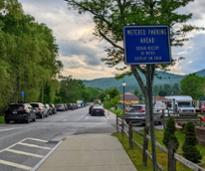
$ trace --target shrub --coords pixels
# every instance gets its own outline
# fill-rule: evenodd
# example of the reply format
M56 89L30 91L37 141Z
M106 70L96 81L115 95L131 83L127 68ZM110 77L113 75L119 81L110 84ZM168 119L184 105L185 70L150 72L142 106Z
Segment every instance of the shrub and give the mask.
M187 159L195 163L199 163L202 158L202 157L196 146L197 142L195 130L195 127L193 123L191 122L190 122L185 125L185 141L183 145L183 156Z
M175 127L175 122L173 118L169 118L167 121L165 130L164 131L164 137L163 142L166 147L168 147L168 146L171 141L175 144L175 149L173 150L176 150L178 148L179 144L177 139L175 135L176 128Z

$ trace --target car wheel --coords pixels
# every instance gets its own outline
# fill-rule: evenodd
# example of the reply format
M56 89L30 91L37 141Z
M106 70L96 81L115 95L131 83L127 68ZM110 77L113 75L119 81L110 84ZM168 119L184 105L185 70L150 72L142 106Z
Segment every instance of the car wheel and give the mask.
M5 118L5 123L8 124L10 123L10 120L6 119Z
M36 121L36 117L34 117L32 121L35 122Z
M30 121L29 116L25 121L25 123L29 123Z

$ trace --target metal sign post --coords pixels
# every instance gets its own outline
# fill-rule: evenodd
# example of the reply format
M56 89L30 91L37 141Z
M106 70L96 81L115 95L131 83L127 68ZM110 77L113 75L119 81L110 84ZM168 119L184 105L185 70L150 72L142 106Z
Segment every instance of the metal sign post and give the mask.
M26 92L22 91L20 93L21 98L24 104L25 100L25 93Z
M152 26L150 25L148 26L128 26L124 27L124 42L125 60L125 64L130 65L147 65L147 72L148 74L146 80L147 101L147 105L149 110L147 111L149 115L147 115L149 118L150 132L152 149L152 153L153 171L157 171L157 159L156 154L155 137L154 128L153 107L153 103L152 84L153 84L151 76L152 70L154 64L162 64L171 63L170 36L170 31L168 26L160 25L156 25Z

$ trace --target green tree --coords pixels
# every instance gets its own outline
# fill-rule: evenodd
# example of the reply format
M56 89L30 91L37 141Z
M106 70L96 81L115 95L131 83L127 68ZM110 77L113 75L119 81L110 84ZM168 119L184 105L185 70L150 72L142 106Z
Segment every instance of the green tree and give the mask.
M25 14L20 3L16 0L1 0L0 3L0 62L1 81L0 84L1 89L0 92L0 109L5 107L8 103L12 102L16 102L23 99L20 98L20 92L23 91L25 92L25 101L35 101L40 100L48 102L52 101L56 95L56 90L58 82L55 78L58 73L62 67L62 63L56 60L58 49L54 38L51 30L44 24L40 24L31 16ZM55 85L51 83L55 80Z
M181 86L182 94L187 95L193 96L191 97L196 100L197 100L201 97L205 95L205 78L198 76L195 74L191 74L187 76L181 81Z
M69 103L73 103L77 101L78 100L83 100L86 102L94 101L94 100L98 98L101 91L101 90L89 87L86 87L81 80L78 80L74 79L70 76L65 78L60 81L60 85L58 97L56 101L57 102Z
M186 124L185 129L185 141L183 145L183 156L187 159L193 162L198 163L199 163L202 158L202 157L196 146L197 142L195 130L195 127L193 123L191 122L190 122Z
M117 108L118 105L120 101L120 91L119 93L118 89L114 88L112 88L105 90L106 91L102 94L104 95L103 101L105 108L109 109L113 108Z
M81 13L88 12L93 15L93 20L95 24L95 34L96 36L105 40L111 45L106 47L107 56L103 59L107 65L112 66L120 65L124 56L124 48L121 46L123 38L123 26L133 23L137 25L160 24L168 25L171 29L171 46L182 46L184 41L186 40L186 33L194 29L194 26L183 24L193 16L190 14L184 14L178 13L178 9L187 5L187 4L193 0L174 0L170 1L164 0L141 0L137 1L129 0L100 0L102 1L94 0L66 0L69 6L77 10ZM152 154L154 167L152 168L155 170L157 169L156 162L156 158L155 145L153 140L154 138L153 108L152 95L152 87L154 78L155 68L163 68L167 65L132 65L130 69L134 75L139 84L142 91L145 97L146 107L146 112L149 116L151 123L150 122L151 129L150 129L152 140ZM145 149L144 150L144 154L146 154ZM145 78L145 81L142 79Z

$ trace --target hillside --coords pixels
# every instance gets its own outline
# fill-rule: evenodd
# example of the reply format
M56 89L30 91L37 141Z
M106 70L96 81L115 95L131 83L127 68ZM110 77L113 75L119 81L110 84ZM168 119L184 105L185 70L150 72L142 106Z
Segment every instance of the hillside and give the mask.
M119 89L120 91L122 88L122 84L123 80L127 83L127 87L126 90L128 91L132 91L132 92L138 87L139 87L137 82L134 77L135 76L125 76L124 79L121 79L119 80L113 77L114 78L103 78L86 81L82 81L84 82L86 86L98 88L102 89L106 89L111 87L115 87ZM161 71L157 71L155 77L154 85L158 85L157 86L166 84L173 85L176 83L179 84L180 82L184 77L183 75L179 75L171 73ZM205 69L204 69L194 73L200 76L205 77Z
M113 77L114 78L103 78L86 81L84 81L85 85L90 87L94 87L102 89L106 89L111 87L115 87L121 90L122 86L121 87L123 80L127 83L127 91L134 91L138 85L137 81L135 80L134 76L125 76L124 78L119 80ZM155 76L155 80L154 85L158 85L171 84L179 83L181 79L183 79L184 76L174 74L160 71L157 71Z
M202 70L201 70L197 72L194 73L202 77L205 77L205 69L204 69Z

